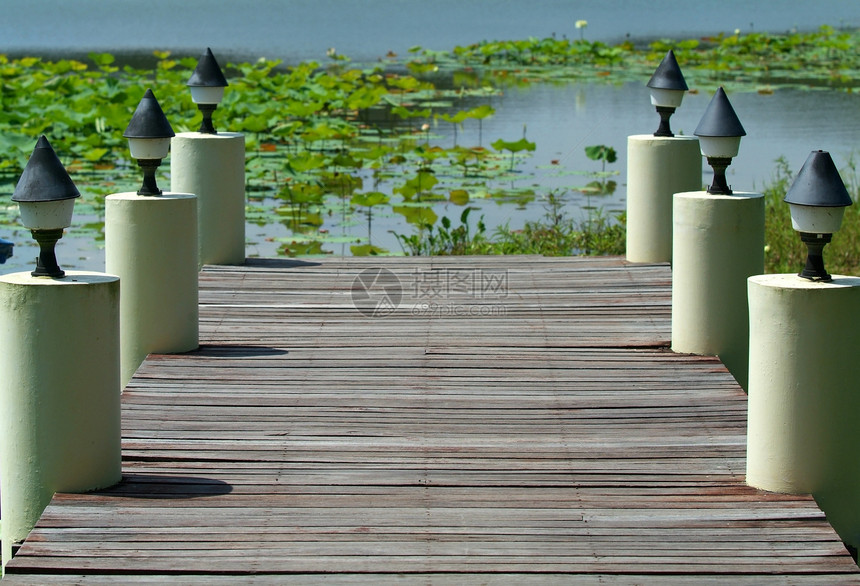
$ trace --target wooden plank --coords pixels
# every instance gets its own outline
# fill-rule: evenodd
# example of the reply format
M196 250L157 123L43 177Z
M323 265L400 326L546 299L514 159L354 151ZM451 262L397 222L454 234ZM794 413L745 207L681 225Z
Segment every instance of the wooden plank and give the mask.
M856 566L811 497L764 493L745 486L746 397L717 358L672 354L667 348L670 325L670 273L666 265L632 265L618 258L455 257L406 259L251 260L242 267L207 267L200 275L201 349L186 354L149 356L123 394L123 482L109 489L81 495L57 494L7 570L10 584L99 583L386 583L408 579L437 584L556 583L686 584L691 583L859 583ZM385 318L367 318L355 309L351 290L360 271L385 267L401 279L401 306ZM466 288L428 297L420 286L433 279L455 279L471 271L504 274L505 296L483 298Z

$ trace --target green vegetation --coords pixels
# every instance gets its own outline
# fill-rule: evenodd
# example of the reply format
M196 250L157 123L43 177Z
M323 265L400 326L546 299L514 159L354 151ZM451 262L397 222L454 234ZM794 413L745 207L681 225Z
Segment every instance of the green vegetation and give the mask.
M538 221L527 221L521 230L512 230L507 225L497 228L492 238L487 236L483 219L479 220L473 234L468 219L473 208L466 208L460 216L460 225L453 228L449 218L443 216L438 227L427 224L411 235L394 234L407 254L417 255L500 254L538 254L548 256L587 255L622 255L625 251L625 239L624 214L619 215L614 222L600 211L590 211L585 219L577 221L569 217L565 210L565 201L561 195L549 192L544 217Z
M485 41L443 52L413 49L419 61L450 67L470 67L476 79L506 84L533 83L539 81L590 81L601 79L616 83L649 78L658 63L669 49L674 49L690 88L724 86L736 91L771 91L774 86L785 87L857 88L860 83L860 33L825 26L816 31L782 35L756 32L721 34L709 38L680 40L662 39L642 47L626 42L613 46L596 41L547 38L504 41Z
M555 191L546 193L544 217L539 221L527 221L521 230L512 230L507 224L496 229L493 239L487 237L483 218L478 221L475 233L471 231L468 220L472 208L467 207L460 216L460 225L452 229L450 218L442 217L440 227L435 227L431 221L420 224L416 232L408 236L394 233L407 255L503 254L540 254L548 256L624 254L626 233L623 213L614 220L589 204L582 209L587 215L584 219L576 221L567 215L563 195ZM604 145L585 146L586 157L602 162L602 171L587 173L597 178L579 189L584 193L601 195L611 193L615 188L615 182L606 180L618 171L606 171L606 164L617 161L617 154L614 148ZM503 148L512 152L535 147L524 138L514 143L498 142L492 146L499 150Z
M416 226L437 221L431 205L442 200L463 206L473 197L506 199L523 195L510 187L519 177L511 177L507 165L524 154L455 146L448 149L430 145L429 123L434 115L458 125L492 116L493 108L486 103L496 92L487 88L444 91L411 75L392 72L379 65L368 68L350 68L340 58L325 67L312 62L286 68L276 61L230 64L231 86L215 117L245 132L247 152L246 174L249 203L245 218L260 225L283 224L288 232L279 251L288 255L321 253L323 242L347 241L356 254L388 252L370 245L373 215L378 213L399 214ZM146 87L152 87L176 132L196 129L200 118L185 85L197 59L172 59L167 52L156 52L156 66L151 71L117 66L111 54L90 54L90 64L69 60L50 62L35 58L13 60L0 56L0 194L11 193L38 136L46 133L85 196L76 207L76 216L89 218L86 228L100 234L104 194L136 188L137 169L129 157L123 131ZM326 217L337 216L342 223L356 222L362 213L368 220L367 240L332 236L323 227ZM0 222L17 231L14 205L0 209Z
M217 127L244 132L246 138L247 220L261 226L283 225L286 236L273 237L283 255L323 254L323 244L344 243L355 254L397 253L372 245L373 219L398 217L416 233L396 236L404 252L425 254L472 252L561 254L623 252L623 219L600 212L600 197L616 191L618 171L606 169L618 156L610 145L587 146L586 156L600 165L600 170L566 169L555 162L544 174L553 177L586 176L586 184L565 185L563 191L583 193L587 217L574 221L559 206L563 198L523 164L537 146L525 136L489 137L485 148L482 121L494 115L493 100L507 85L567 81L620 83L648 78L669 47L674 49L694 92L722 84L738 90L768 92L779 86L851 90L860 84L860 34L824 27L816 32L781 35L758 33L723 35L703 40L657 41L644 48L625 43L615 46L584 40L582 26L578 40L538 39L481 43L441 53L415 47L406 61L387 60L370 66L353 65L345 56L332 54L328 63L307 62L288 67L275 60L225 64L231 85L215 115ZM146 70L120 64L109 54L90 54L88 61L0 58L0 195L10 195L40 133L48 136L84 196L76 206L76 232L100 239L103 232L103 197L108 193L136 189L139 175L121 135L146 88L152 88L177 133L196 129L201 119L185 85L197 61L155 51L155 66ZM469 229L470 208L480 199L514 207L540 200L548 215L517 230L498 228L490 237L482 221ZM789 234L784 245L769 229L769 267L780 266L795 247ZM0 206L0 227L17 232L16 208L6 198ZM367 225L367 238L331 234L330 217L342 226ZM828 248L828 262L860 255L837 252L840 240L851 241L851 234L839 233ZM457 132L466 125L479 129L478 145L462 145ZM459 227L437 212L443 202L461 210ZM433 129L451 124L452 143L444 147ZM769 223L785 224L786 205L769 210ZM788 178L788 169L778 166L773 189Z
M469 215L473 208L466 207L460 217L460 225L452 228L451 220L446 216L441 218L439 227L435 227L430 223L420 226L417 232L409 236L394 233L406 253L417 256L446 255L491 254L492 244L485 237L486 228L482 219L478 221L476 232L472 234L468 219Z
M539 254L549 256L584 255L623 255L625 251L625 217L622 213L613 219L607 216L599 210L589 210L586 217L580 220L572 219L564 210L564 200L559 196L551 193L547 200L545 215L541 221L526 222L522 230L511 230L505 227L498 229L496 234L497 238L492 252L499 254Z

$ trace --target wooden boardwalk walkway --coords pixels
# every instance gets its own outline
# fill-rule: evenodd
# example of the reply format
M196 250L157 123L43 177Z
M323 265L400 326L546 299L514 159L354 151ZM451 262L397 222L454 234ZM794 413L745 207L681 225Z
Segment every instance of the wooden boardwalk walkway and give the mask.
M670 326L670 271L663 265L630 265L616 258L456 257L303 261L250 261L245 267L207 267L201 275L201 349L185 355L150 355L122 397L124 481L115 488L84 495L58 494L6 571L9 584L94 583L304 584L323 583L521 584L860 583L855 564L811 498L768 494L744 486L746 396L717 359L672 354L667 348Z

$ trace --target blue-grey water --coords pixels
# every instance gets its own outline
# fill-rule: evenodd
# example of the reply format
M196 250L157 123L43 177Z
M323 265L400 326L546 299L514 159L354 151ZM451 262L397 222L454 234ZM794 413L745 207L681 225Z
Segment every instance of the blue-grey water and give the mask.
M582 32L590 40L617 41L629 36L636 39L666 36L688 36L750 30L779 32L795 28L810 29L823 25L860 27L860 3L856 0L721 0L713 3L700 0L28 0L24 2L4 1L0 23L0 51L13 52L87 50L125 51L178 50L197 54L209 45L219 53L252 58L263 56L288 60L323 59L329 47L360 60L375 59L390 50L400 53L415 45L440 50L485 39L509 39L552 35L576 37ZM575 22L585 19L588 28L576 30Z
M0 53L48 55L83 55L90 50L127 54L148 54L157 49L197 55L208 45L219 55L232 59L280 58L289 63L307 59L324 60L328 47L359 61L372 61L390 51L402 54L414 45L440 50L485 39L506 39L554 35L614 41L624 38L687 37L733 31L813 29L823 24L855 28L860 26L860 0L788 0L779 2L727 0L720 2L664 0L432 0L32 0L4 3L0 26ZM582 153L586 145L607 144L618 149L619 190L598 203L608 211L624 210L627 135L653 132L657 121L643 82L621 86L577 84L509 89L493 102L497 114L483 122L483 141L519 138L525 125L529 139L538 143L532 162L543 185L572 180L555 178L549 164L553 159L574 170L595 167ZM771 177L776 157L785 156L796 171L812 149L830 150L841 167L860 145L860 99L855 93L780 90L771 95L740 93L729 96L748 133L729 171L729 181L736 190L755 190ZM104 251L87 239L68 234L58 245L64 268L104 270ZM478 201L490 227L508 222L514 227L543 214L540 202L523 209ZM673 129L689 134L695 127L711 96L704 92L688 95L673 119ZM248 224L248 255L273 256L277 247L271 237L287 236L286 228L275 224L264 229ZM374 219L374 244L396 251L400 248L388 231L411 232L397 217ZM0 267L1 274L30 266L36 247L18 232L15 257ZM477 125L465 125L459 136L460 144L477 144ZM333 226L331 230L363 236L362 227ZM587 203L584 196L571 195L571 210ZM329 251L348 254L348 245L327 245ZM587 28L576 30L575 21L587 20ZM437 212L457 217L459 208ZM444 136L447 129L441 124L435 132Z

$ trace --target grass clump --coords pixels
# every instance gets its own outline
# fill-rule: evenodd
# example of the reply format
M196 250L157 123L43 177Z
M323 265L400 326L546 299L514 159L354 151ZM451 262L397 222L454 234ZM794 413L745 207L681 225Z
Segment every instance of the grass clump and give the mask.
M460 218L460 226L453 227L449 218L443 216L438 227L428 224L422 225L417 232L410 235L394 233L406 254L426 256L439 255L506 254L535 254L548 256L595 255L624 255L626 232L624 215L620 214L614 218L598 210L590 210L587 218L577 221L569 217L564 208L565 202L559 194L552 192L547 197L546 211L542 220L526 222L522 229L511 229L507 225L497 228L492 238L488 237L483 219L479 220L473 232L468 219L471 208L466 208Z
M490 254L491 243L485 238L486 228L483 222L483 216L477 223L476 231L472 233L468 218L471 211L476 208L468 207L460 215L460 225L452 228L452 221L446 216L441 218L439 227L429 223L424 223L420 225L417 232L409 235L392 232L397 239L406 254L414 256L424 256Z

